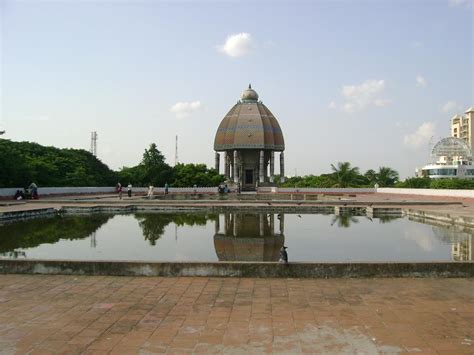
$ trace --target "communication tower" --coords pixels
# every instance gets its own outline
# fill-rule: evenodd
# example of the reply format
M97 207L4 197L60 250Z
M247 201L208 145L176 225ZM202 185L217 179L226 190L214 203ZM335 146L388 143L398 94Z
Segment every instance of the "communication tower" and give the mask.
M178 135L176 135L175 144L175 156L174 165L176 166L178 162Z
M94 132L91 132L91 143L90 152L95 156L97 156L97 140L98 136L96 131L92 131Z

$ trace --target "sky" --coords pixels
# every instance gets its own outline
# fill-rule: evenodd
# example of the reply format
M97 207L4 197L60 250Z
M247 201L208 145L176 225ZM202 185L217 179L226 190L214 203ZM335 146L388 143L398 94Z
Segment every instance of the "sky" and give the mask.
M204 163L211 167L214 163L213 141L218 125L250 82L265 104L278 119L285 138L285 163L287 176L325 173L338 161L348 161L362 170L389 166L400 172L401 177L413 176L416 168L428 162L431 146L442 137L450 136L449 119L474 105L473 0L446 0L196 1L136 1L106 0L22 1L0 0L0 128L7 130L2 137L16 141L31 141L63 148L90 148L90 131L98 131L98 157L113 169L138 164L146 147L154 141L172 166L175 153L175 135L179 136L178 161L185 163Z

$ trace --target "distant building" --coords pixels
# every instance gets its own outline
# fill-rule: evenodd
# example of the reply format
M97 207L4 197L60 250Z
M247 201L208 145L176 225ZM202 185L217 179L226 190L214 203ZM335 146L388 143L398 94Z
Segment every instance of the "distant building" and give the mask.
M474 165L472 165L472 151L470 147L463 139L454 137L448 137L440 140L433 148L431 154L431 162L422 168L417 170L417 176L424 177L429 177L433 179L454 178L474 179Z
M474 141L474 107L470 107L466 111L464 115L455 115L451 120L451 137L447 137L440 140L432 149L430 162L420 169L416 169L416 175L420 177L429 177L433 179L452 178L474 179L474 167L473 163Z
M454 261L473 261L474 259L473 242L473 235L469 235L466 239L452 244L452 257Z
M471 108L467 109L464 115L455 115L451 120L451 137L459 138L466 142L470 148L470 149L474 151L474 107L469 107Z

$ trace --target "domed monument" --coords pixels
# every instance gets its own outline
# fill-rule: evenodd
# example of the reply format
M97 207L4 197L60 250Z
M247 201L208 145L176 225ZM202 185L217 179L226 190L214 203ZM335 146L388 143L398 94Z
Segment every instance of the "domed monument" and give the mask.
M239 101L233 106L220 123L215 137L214 148L216 152L215 165L216 171L220 169L220 152L224 152L224 174L228 181L239 184L243 190L255 190L257 186L270 186L274 185L275 167L275 152L280 152L280 173L281 181L284 181L284 154L285 146L282 131L276 118L270 111L259 99L259 95L249 85L248 89L244 90Z

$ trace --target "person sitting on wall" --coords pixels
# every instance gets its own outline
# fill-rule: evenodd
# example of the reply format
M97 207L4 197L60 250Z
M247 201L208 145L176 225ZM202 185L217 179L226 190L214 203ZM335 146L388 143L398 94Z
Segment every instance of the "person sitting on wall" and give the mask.
M34 199L38 199L39 197L38 193L38 189L37 185L33 182L32 182L29 187L29 189L31 192L31 198Z
M224 186L224 192L225 194L229 193L229 189L226 183Z
M14 199L17 200L23 200L25 197L24 193L22 191L18 190L17 190L14 196Z

